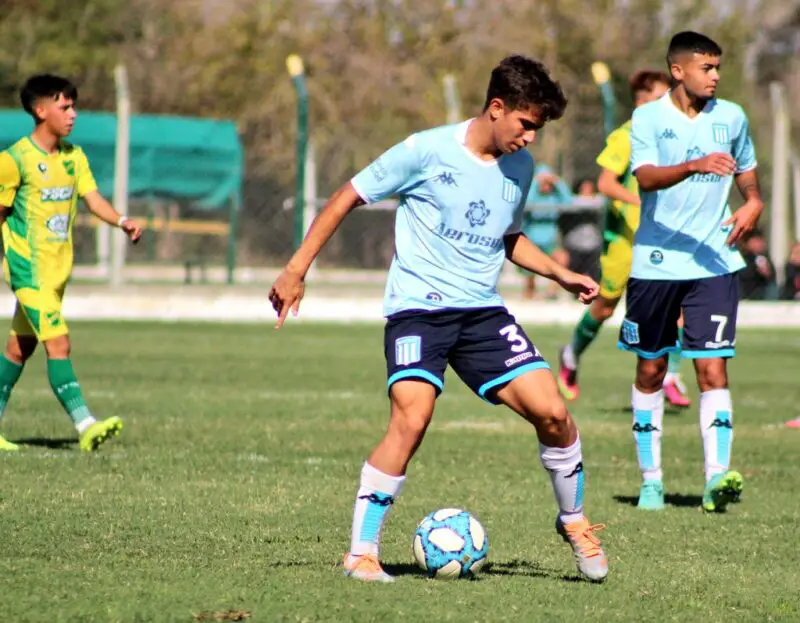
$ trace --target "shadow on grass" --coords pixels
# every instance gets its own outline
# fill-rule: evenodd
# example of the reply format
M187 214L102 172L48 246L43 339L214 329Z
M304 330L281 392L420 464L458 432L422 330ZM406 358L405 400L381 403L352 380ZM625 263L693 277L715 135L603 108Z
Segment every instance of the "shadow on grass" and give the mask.
M619 414L621 415L626 414L630 415L634 411L630 405L617 407L609 406L596 408L596 412L607 414ZM687 408L679 407L675 407L666 403L664 414L674 418L685 414L688 410Z
M51 449L69 449L78 443L78 440L74 438L43 438L38 437L34 438L26 438L14 440L12 442L20 445L40 447Z
M534 562L514 559L509 561L489 562L471 581L480 581L483 577L503 576L538 577L573 582L583 581L579 575L564 575L552 570L544 568ZM396 577L405 576L412 576L427 580L428 576L417 566L413 564L398 563L400 564L383 564L384 569L388 574Z
M695 508L700 506L702 502L702 496L691 494L681 494L665 494L665 504L677 507L690 507ZM636 507L638 503L638 496L629 496L615 495L614 499L619 503Z

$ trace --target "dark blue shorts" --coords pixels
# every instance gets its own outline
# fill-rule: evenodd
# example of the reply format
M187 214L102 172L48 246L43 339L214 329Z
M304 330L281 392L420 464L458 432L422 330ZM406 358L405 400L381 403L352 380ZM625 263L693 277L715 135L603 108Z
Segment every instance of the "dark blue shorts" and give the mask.
M531 370L549 368L540 353L511 314L503 306L483 309L437 311L409 310L389 316L385 328L385 353L387 364L388 389L397 381L410 378L427 381L436 387L437 395L443 390L445 370L448 364L475 393L493 404L498 404L495 395L496 391L515 378Z
M684 331L682 349L682 356L690 359L720 357L727 358L735 356L735 338L739 293L739 276L734 273L700 279L683 281L645 280L631 278L627 284L626 313L620 332L619 347L636 353L645 359L655 359L679 349L677 323L682 309L684 314Z

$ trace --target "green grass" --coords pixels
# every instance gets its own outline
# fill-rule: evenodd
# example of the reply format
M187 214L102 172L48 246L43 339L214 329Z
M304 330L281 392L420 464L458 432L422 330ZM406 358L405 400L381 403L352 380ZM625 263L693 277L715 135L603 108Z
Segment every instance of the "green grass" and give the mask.
M745 475L745 498L725 515L707 516L698 511L703 479L696 409L666 416L664 450L665 486L675 502L662 513L642 513L633 506L639 482L627 408L634 359L613 349L613 330L608 330L583 360L584 395L573 411L581 429L587 473L587 511L591 520L608 524L603 534L612 572L604 586L578 582L570 551L553 533L554 505L548 477L539 464L536 439L531 428L508 411L486 405L450 376L427 438L409 471L407 486L384 531L383 559L400 580L391 586L366 585L343 578L339 564L348 545L352 505L361 463L384 429L387 413L381 327L289 324L280 334L267 325L73 324L76 369L91 407L99 414L124 417L124 435L94 455L80 454L69 422L48 390L42 357L37 354L19 384L0 430L10 440L30 440L21 454L0 456L0 621L192 621L193 614L246 610L251 621L440 620L467 621L791 621L800 619L799 558L794 541L800 516L800 433L781 428L782 421L800 414L800 331L741 331L731 372L736 410L735 466ZM424 579L412 569L411 539L416 522L433 509L456 505L472 511L489 533L491 568L476 581L447 583ZM566 330L533 327L529 333L551 362Z

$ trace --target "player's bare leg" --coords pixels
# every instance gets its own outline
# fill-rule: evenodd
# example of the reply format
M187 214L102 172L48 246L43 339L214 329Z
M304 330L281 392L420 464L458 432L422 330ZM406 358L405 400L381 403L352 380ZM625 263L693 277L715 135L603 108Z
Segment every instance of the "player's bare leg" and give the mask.
M691 406L691 401L688 396L688 391L680 376L680 368L682 356L680 348L683 340L683 314L682 312L678 322L678 339L679 349L668 354L668 367L667 374L664 381L664 391L666 400L673 406L685 408Z
M393 578L384 572L379 561L380 532L389 510L404 486L407 465L420 445L433 414L436 395L436 389L427 382L416 380L402 380L393 384L390 391L391 405L389 425L383 438L373 450L362 469L359 489L355 501L350 552L344 556L345 575L367 581L392 582Z
M525 285L523 293L523 299L534 299L536 291L536 287L535 276L526 273L525 280Z
M0 419L4 413L15 385L22 373L25 364L35 351L38 341L34 335L23 335L11 334L8 339L4 355L0 362ZM18 445L7 440L0 434L0 451L16 451L20 449Z
M574 331L572 342L561 349L559 359L558 387L564 399L571 402L577 399L580 393L578 382L579 357L594 340L603 324L612 316L621 298L610 299L599 296L591 304L580 320Z
M119 434L123 425L122 420L116 416L100 421L95 420L85 402L70 359L71 343L68 335L61 335L44 341L43 344L47 352L47 372L51 387L55 395L70 418L79 434L81 450L94 451L109 439Z
M569 268L570 254L566 249L561 248L557 248L552 251L551 258L554 260L560 265L566 268ZM547 299L556 299L562 290L558 284L550 280L548 284Z
M730 469L731 452L733 439L732 403L728 383L726 358L715 358L694 359L698 385L701 392L700 403L700 427L704 450L705 462L705 485L703 497L703 509L709 512L723 512L729 503L738 501L743 488L743 480L740 473Z
M556 530L572 548L579 571L591 581L603 581L608 573L607 558L595 533L605 526L590 524L583 512L584 474L580 441L577 428L560 396L554 377L549 370L541 369L527 372L513 380L499 390L496 395L499 400L532 424L537 432L541 462L550 474L559 513L556 522Z

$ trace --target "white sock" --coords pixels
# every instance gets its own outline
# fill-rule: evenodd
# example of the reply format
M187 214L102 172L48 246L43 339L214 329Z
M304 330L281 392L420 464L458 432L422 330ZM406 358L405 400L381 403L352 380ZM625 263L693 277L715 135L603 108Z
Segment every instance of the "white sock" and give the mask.
M707 481L716 474L723 473L729 469L733 436L732 403L729 389L716 389L700 393L700 426L703 443L705 460L705 476Z
M75 428L79 434L83 434L92 424L96 423L96 419L90 415L85 417L75 424Z
M401 491L406 480L406 476L392 476L384 473L365 462L362 468L359 488L354 507L351 542L351 553L355 555L372 554L378 555L381 529L390 508Z
M576 370L578 366L578 362L576 357L571 343L566 345L562 352L563 362L566 368L572 370Z
M562 523L568 524L583 518L584 477L580 437L571 446L564 448L548 447L540 444L539 448L542 465L549 471L551 478L554 493L559 509L559 517Z
M661 466L661 445L664 409L664 396L663 389L651 394L642 393L634 386L632 390L633 434L637 450L638 461L644 480L656 480L661 481L663 477Z

